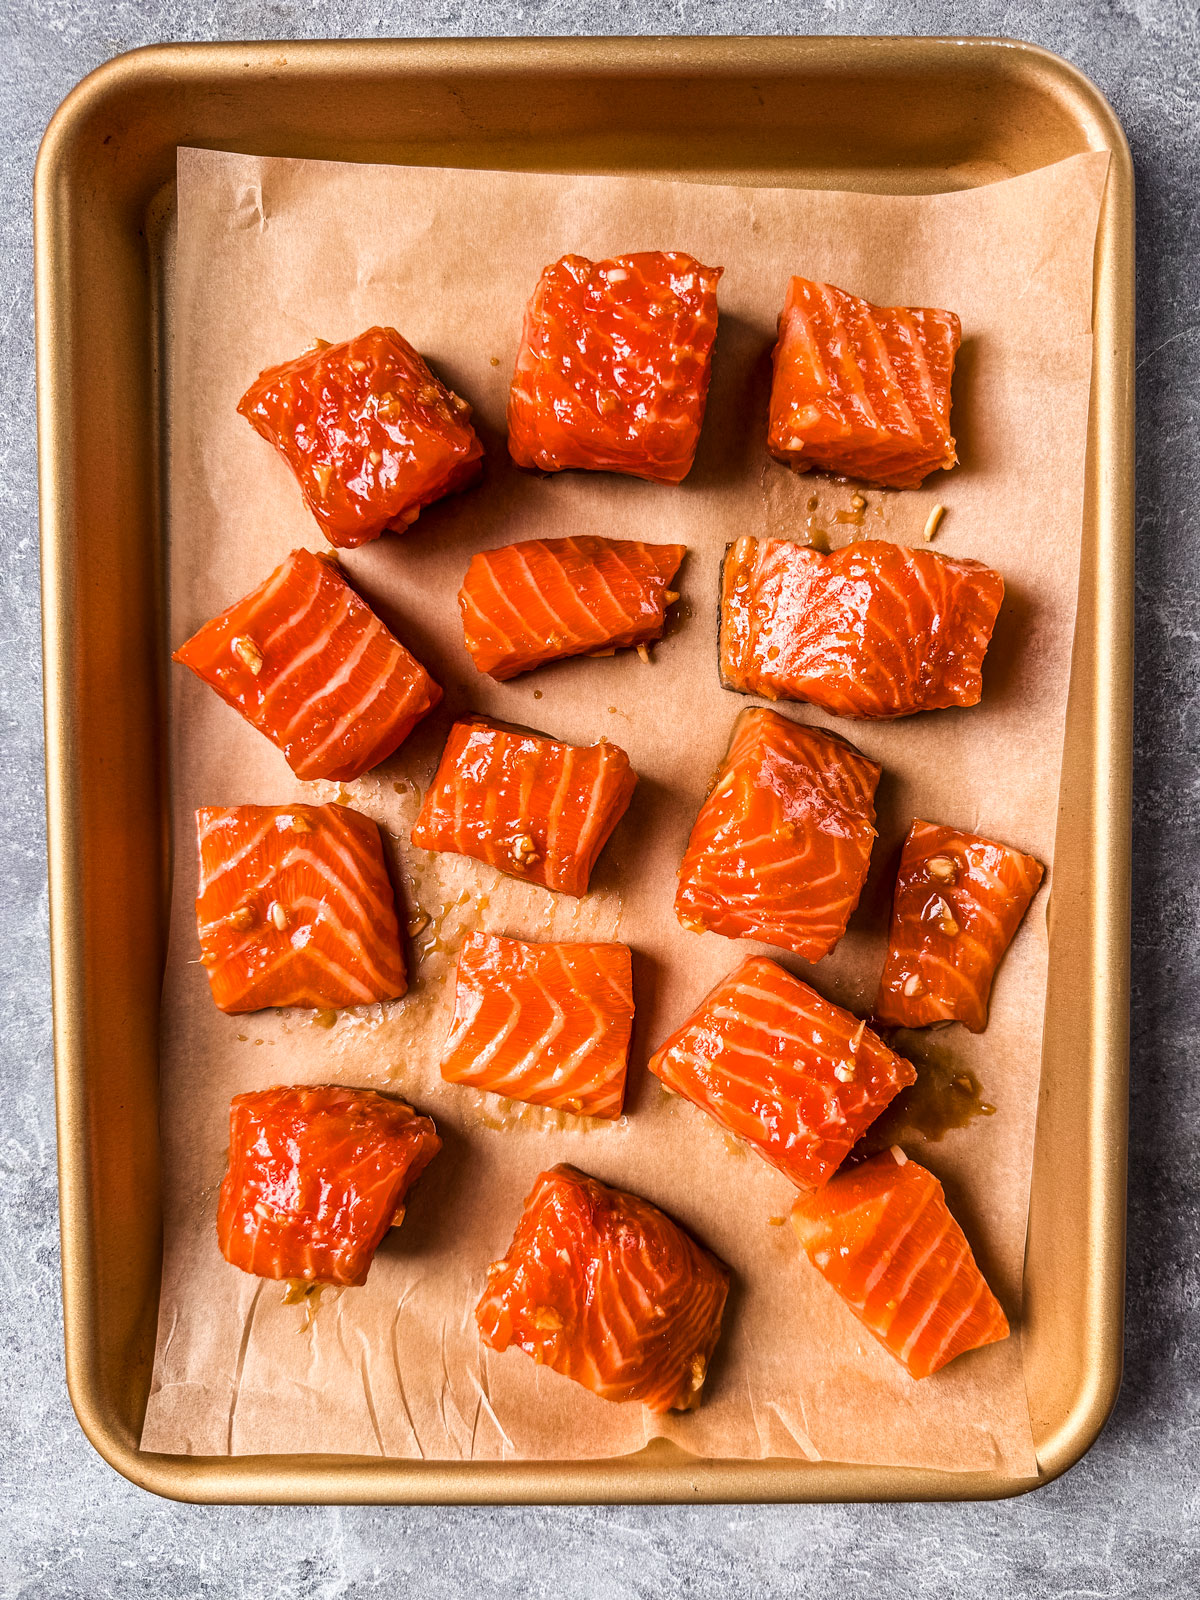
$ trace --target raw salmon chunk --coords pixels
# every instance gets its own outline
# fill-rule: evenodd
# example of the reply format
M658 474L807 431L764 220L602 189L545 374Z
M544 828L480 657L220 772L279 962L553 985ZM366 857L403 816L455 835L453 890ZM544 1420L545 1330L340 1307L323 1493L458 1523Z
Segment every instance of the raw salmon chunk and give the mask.
M476 716L453 724L437 771L412 830L412 843L430 850L455 852L481 860L509 875L578 897L585 894L595 860L629 804L637 780L625 751L605 740L591 747L578 747Z
M696 932L710 930L732 938L753 938L777 945L813 962L827 954L841 937L862 891L876 834L874 794L882 769L837 735L792 721L768 709L751 709L738 718L728 750L713 787L699 811L680 869L675 904L680 923Z
M582 536L549 541L531 540L474 555L458 597L467 648L478 670L501 682L554 660L585 653L604 654L659 639L664 631L666 607L679 597L668 587L686 552L686 547Z
M693 1015L663 1045L648 1065L666 1086L712 1116L724 1129L745 1141L800 1188L816 1188L827 1181L862 1134L902 1088L915 1081L915 1070L851 1013L830 1002L767 957L750 959L713 989Z
M654 1413L696 1406L719 1334L729 1281L728 1269L654 1205L634 1195L607 1186L566 1164L542 1172L529 1196L506 1257L489 1267L487 1286L475 1313L482 1341L497 1352L516 1345L535 1360L610 1401L641 1401Z
M875 1007L880 1022L913 1028L953 1019L977 1034L986 1028L990 992L996 968L1012 940L1044 873L1040 863L1022 852L967 832L918 820L913 823L904 846L895 887L889 944Z
M516 465L549 472L572 468L614 471L674 486L691 468L704 415L717 322L716 287L722 272L680 252L643 252L598 262L569 254L544 270L527 311L508 404L509 450Z
M225 1259L244 1271L265 1278L289 1278L353 1286L365 1282L374 1254L389 1227L401 1223L407 1192L442 1146L433 1122L402 1101L370 1091L332 1086L272 1088L235 1097L231 1106L228 1168L220 1192L217 1221L218 1241Z
M958 316L942 310L904 307L881 308L833 286L797 277L791 278L774 353L768 441L772 455L801 472L815 467L880 486L915 488L932 470L956 465L955 441L950 431L951 379L962 332Z
M1002 1340L1010 1333L1006 1317L979 1270L963 1232L948 1210L941 1184L924 1168L892 1149L835 1176L824 1188L795 1202L791 1224L809 1258L865 1326L915 1378L927 1377L964 1352Z
M196 904L201 954L217 1007L230 1014L286 1006L340 1008L403 996L406 976L393 893L376 824L358 812L335 804L282 806L205 807L198 810L199 890Z
M480 474L483 448L470 422L471 406L436 379L419 353L393 328L375 327L336 346L319 341L294 360L264 371L243 396L237 408L263 438L276 447L293 470L308 505L331 544L352 548L412 524L425 506L472 483Z
M454 1018L440 1064L443 1078L521 1101L594 1117L617 1118L621 1112L634 1011L630 949L622 944L529 943L476 931L463 940L458 959Z
M873 540L853 544L827 555L788 541L743 537L730 546L724 562L721 603L720 659L722 682L728 688L773 699L785 698L815 704L836 715L862 719L893 718L931 709L978 704L982 690L981 668L1005 591L1001 576L979 562Z
M280 749L298 778L352 781L391 755L418 722L442 697L442 690L421 664L400 644L342 576L335 563L298 548L261 586L206 625L174 653L173 659L184 664Z

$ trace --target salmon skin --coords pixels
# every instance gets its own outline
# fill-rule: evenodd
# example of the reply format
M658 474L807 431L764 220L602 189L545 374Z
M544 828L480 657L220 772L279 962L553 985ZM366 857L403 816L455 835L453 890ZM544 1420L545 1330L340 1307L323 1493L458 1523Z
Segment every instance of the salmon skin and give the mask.
M507 1255L489 1268L487 1286L474 1312L483 1343L500 1353L514 1345L542 1364L609 1401L641 1401L654 1413L696 1406L719 1333L729 1282L729 1270L655 1206L642 1198L607 1186L566 1164L542 1172L527 1200Z
M1043 868L1037 860L1017 850L953 828L915 820L905 841L895 888L888 949L875 1006L877 1019L890 1025L917 1028L944 1021L959 1021L976 1034L986 1027L991 986L997 968L1042 880Z
M199 890L196 905L201 955L216 1005L229 1014L271 1007L341 1008L399 997L406 992L406 974L393 893L376 824L358 812L335 804L284 806L205 807L198 810Z
M616 1119L621 1113L634 1011L630 950L622 944L529 943L476 931L463 940L458 959L454 1017L441 1062L442 1078L521 1101L588 1116Z
M961 337L961 323L955 314L937 309L902 307L881 308L833 286L794 276L790 282L774 351L768 444L773 457L801 472L816 467L875 486L903 488L917 487L930 472L957 464L955 441L950 431L951 380Z
M235 1097L231 1105L228 1167L220 1192L217 1221L218 1242L227 1262L262 1278L302 1280L352 1286L364 1284L376 1250L389 1227L401 1223L408 1191L442 1146L433 1122L404 1102L371 1091L331 1086L272 1088Z
M471 406L438 381L418 352L394 328L376 327L335 346L319 340L297 358L262 372L240 400L238 410L290 465L309 507L330 544L345 548L363 545L391 529L404 531L427 505L476 481L481 471L483 448L470 422Z
M692 1015L655 1053L648 1066L667 1088L703 1110L804 1190L825 1184L867 1128L901 1090L915 1081L915 1070L854 1015L829 1001L767 957L751 958L716 986Z
M603 654L660 639L664 629L666 607L679 597L668 587L686 553L686 547L584 536L549 541L531 540L474 555L458 597L467 648L477 669L501 682L555 660L586 653Z
M812 703L838 716L860 719L894 718L932 709L978 704L982 691L981 670L1004 594L1003 578L979 562L873 540L855 543L827 555L788 541L743 537L730 546L724 563L721 598L720 668L723 686L746 693Z
M705 409L717 323L716 286L722 273L681 252L642 252L597 262L572 254L545 268L528 306L508 404L509 452L517 466L549 472L572 468L612 471L671 485L679 484L692 467Z
M836 1176L823 1189L797 1200L790 1219L808 1257L877 1340L918 1379L929 1376L963 1353L1007 1338L1010 1330L1004 1312L980 1272L964 1234L947 1207L942 1186L932 1174L897 1150L884 1152Z
M682 926L697 932L708 930L733 938L758 938L814 962L828 953L843 934L866 881L875 834L874 795L882 768L835 734L793 722L772 711L755 708L741 713L714 785L697 816L679 872L675 909Z
M341 574L335 563L299 548L254 591L208 623L174 653L173 659L185 665L281 750L296 776L303 780L326 779L349 782L390 756L442 696L441 687L394 637Z
M629 804L637 780L625 751L604 740L591 747L578 747L480 717L470 717L452 725L439 766L412 831L412 842L425 849L460 853L484 862L513 877L576 896L585 895L596 858Z

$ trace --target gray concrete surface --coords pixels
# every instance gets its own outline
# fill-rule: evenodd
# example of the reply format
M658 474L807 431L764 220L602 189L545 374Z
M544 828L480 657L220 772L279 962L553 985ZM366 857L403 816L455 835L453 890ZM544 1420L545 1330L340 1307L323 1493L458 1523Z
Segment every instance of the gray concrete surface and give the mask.
M372 1595L589 1597L934 1596L1176 1597L1200 1591L1200 1167L1200 896L1196 871L1200 666L1200 377L1200 15L1194 0L1112 0L1096 5L913 0L781 4L770 0L524 0L300 0L11 0L0 8L0 709L8 784L0 848L0 1594L36 1600L291 1596L303 1600L353 1600ZM624 33L980 33L1027 37L1065 54L1100 84L1124 120L1139 178L1139 354L1138 653L1130 1256L1126 1385L1110 1426L1082 1465L1046 1491L1010 1504L930 1507L446 1510L184 1508L159 1501L125 1484L88 1447L70 1411L62 1375L43 844L29 182L44 123L71 85L106 57L153 40L312 36Z

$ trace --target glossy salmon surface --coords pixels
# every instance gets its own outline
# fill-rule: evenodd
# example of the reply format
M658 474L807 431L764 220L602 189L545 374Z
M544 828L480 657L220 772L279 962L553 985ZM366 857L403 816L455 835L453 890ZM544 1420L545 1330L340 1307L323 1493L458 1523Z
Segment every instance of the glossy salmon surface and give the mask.
M1005 1314L983 1278L962 1230L949 1212L941 1185L931 1173L897 1151L886 1151L836 1176L822 1189L795 1202L791 1222L808 1257L864 1325L916 1379L928 1377L965 1352L1005 1339L1010 1331Z
M746 961L711 991L695 1012L652 1057L648 1068L670 1089L712 1116L726 1131L743 1140L800 1188L815 1188L827 1182L858 1139L901 1089L915 1081L915 1070L854 1015L829 1001L767 957Z
M419 721L442 697L442 690L345 580L335 563L298 548L261 586L206 625L173 654L281 750L297 778L351 781L392 754Z
M720 666L724 687L772 699L790 699L814 704L836 715L861 719L894 718L932 709L978 704L982 693L981 670L1005 591L1001 575L978 562L875 540L857 542L827 555L788 541L744 537L730 547L724 562L721 601Z
M245 1272L266 1278L303 1280L355 1287L365 1282L375 1251L390 1226L399 1225L409 1189L442 1146L433 1123L404 1102L369 1091L332 1086L274 1088L235 1096L231 1106L228 1168L220 1191L217 1220L218 1241L225 1259Z
M916 1028L947 1021L959 1021L976 1034L986 1027L993 976L1043 878L1043 868L1037 860L1014 849L967 832L918 820L913 823L903 849L895 887L888 949L875 1006L875 1017L888 1024Z
M876 832L874 794L882 769L845 741L826 731L794 722L768 709L743 711L712 790L700 809L680 868L675 907L680 923L694 931L713 931L731 938L758 938L814 962L828 953L842 936L865 883Z
M672 485L680 483L692 467L705 409L718 316L716 290L722 269L706 267L687 254L655 250L596 262L571 254L545 268L528 307L508 404L509 450L516 465L548 472L571 468L613 471Z
M900 488L916 487L930 472L956 465L956 443L950 430L951 382L962 330L958 317L950 312L927 308L877 306L833 286L794 276L790 281L774 353L768 443L773 456L800 471L816 467L872 485Z
M679 597L669 586L687 550L683 545L655 545L588 536L546 541L530 540L474 555L458 597L467 648L477 669L501 682L557 659L583 654L604 654L656 640L663 634L667 606Z
M448 389L432 373L420 354L394 328L376 327L336 346L319 341L295 359L264 371L243 395L237 410L287 461L313 514L331 545L357 547L392 529L402 531L417 519L422 508L450 493L467 487L479 476L484 449L470 423L471 405Z
M487 1286L475 1313L482 1341L496 1352L516 1346L534 1359L609 1401L640 1401L655 1413L696 1406L719 1334L729 1282L728 1269L654 1205L634 1195L607 1186L568 1165L559 1165L539 1175L505 1257L489 1268Z
M196 905L201 957L217 1007L230 1014L286 1006L340 1008L403 996L407 983L394 897L376 824L356 811L334 804L210 807L198 809L199 887Z
M478 932L467 935L460 948L457 968L454 1019L442 1053L442 1078L517 1100L593 1117L616 1118L621 1114L634 1012L630 950L622 944L532 943Z
M584 894L597 857L628 805L637 780L625 751L605 740L591 747L576 747L533 732L474 717L453 724L437 771L412 830L412 842L425 849L456 852L483 861L509 875L578 897Z

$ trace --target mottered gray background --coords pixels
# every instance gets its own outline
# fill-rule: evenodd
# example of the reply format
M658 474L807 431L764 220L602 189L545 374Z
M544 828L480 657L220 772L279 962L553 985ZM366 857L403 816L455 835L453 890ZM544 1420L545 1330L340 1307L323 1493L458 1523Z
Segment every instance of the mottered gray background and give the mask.
M1200 1590L1200 895L1196 828L1200 734L1200 9L1193 0L1101 0L1100 4L929 0L525 0L7 0L0 10L0 717L7 778L0 849L0 1597L33 1600L259 1600L355 1600L383 1596L657 1600L661 1597L987 1597L1177 1597ZM34 406L31 186L37 144L53 110L79 77L115 54L149 42L243 38L801 33L998 34L1029 39L1069 57L1106 92L1129 134L1138 178L1138 333L1137 684L1134 843L1132 1116L1126 1380L1114 1417L1091 1453L1061 1481L1013 1503L929 1506L448 1509L182 1507L128 1485L90 1449L71 1414L62 1368L45 883Z

